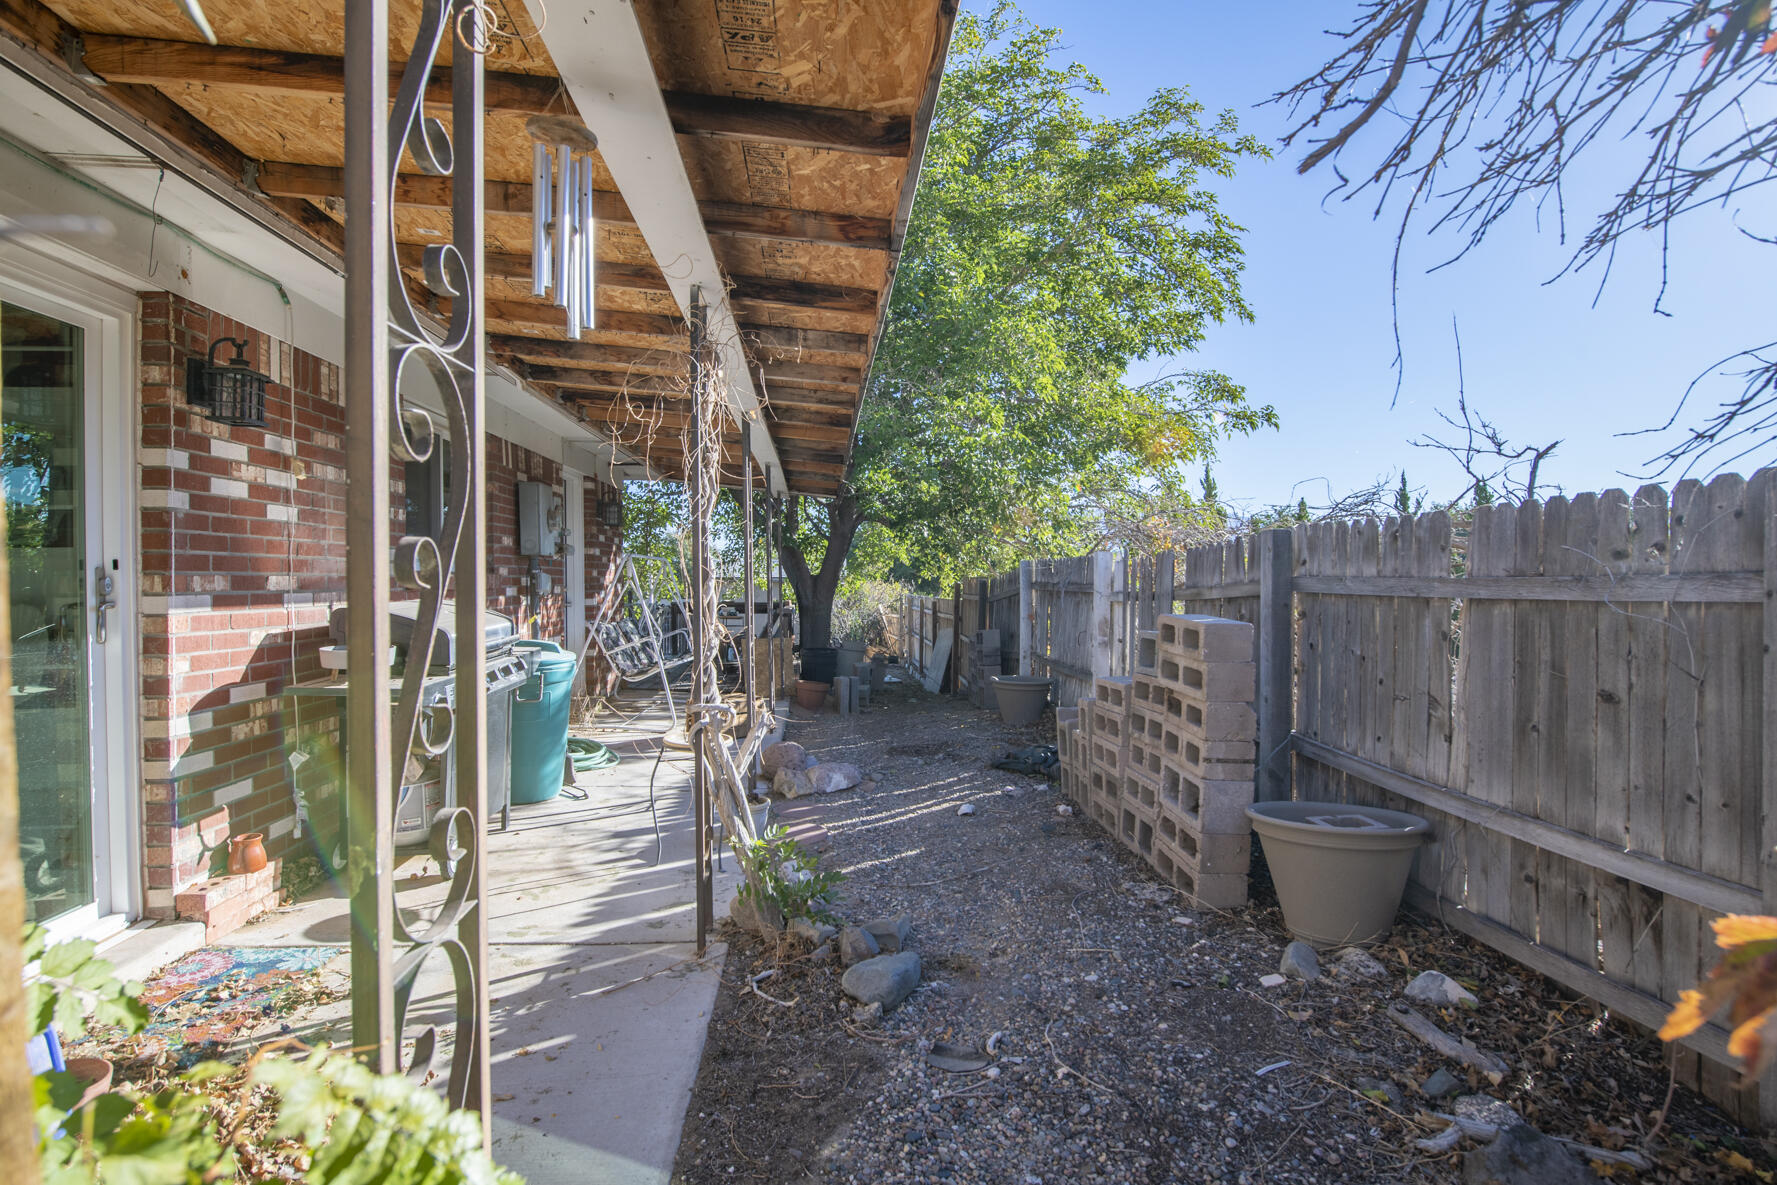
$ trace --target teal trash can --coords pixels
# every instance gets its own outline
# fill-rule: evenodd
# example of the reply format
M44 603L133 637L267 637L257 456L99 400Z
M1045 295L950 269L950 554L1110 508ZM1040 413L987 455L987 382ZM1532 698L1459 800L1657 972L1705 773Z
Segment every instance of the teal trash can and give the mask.
M519 649L531 652L532 674L515 696L511 729L511 802L515 805L540 803L555 798L562 788L566 761L571 692L576 663L574 655L553 642L520 640L514 644Z

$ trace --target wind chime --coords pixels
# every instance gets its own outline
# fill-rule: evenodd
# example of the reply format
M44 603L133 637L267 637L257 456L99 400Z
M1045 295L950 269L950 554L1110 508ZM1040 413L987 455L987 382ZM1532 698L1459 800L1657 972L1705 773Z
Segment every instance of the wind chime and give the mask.
M595 290L595 234L593 154L597 146L596 137L573 121L559 116L535 116L527 123L533 137L533 296L553 295L553 303L567 312L567 333L577 340L585 330L594 328Z

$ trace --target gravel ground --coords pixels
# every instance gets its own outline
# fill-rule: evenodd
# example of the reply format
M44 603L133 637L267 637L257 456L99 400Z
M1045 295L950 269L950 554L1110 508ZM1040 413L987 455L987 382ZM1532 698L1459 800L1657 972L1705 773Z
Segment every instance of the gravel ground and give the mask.
M1457 935L1406 914L1389 941L1372 952L1385 968L1378 979L1327 972L1318 982L1263 986L1288 939L1261 865L1251 908L1226 914L1194 910L1094 823L1057 813L1062 800L1051 784L986 768L1006 748L1052 738L1052 724L1017 732L963 702L890 687L867 714L793 723L789 735L822 759L857 762L879 785L821 799L832 845L823 862L846 873L841 911L854 922L910 911L925 982L880 1023L854 1018L834 964L815 964L793 939L769 943L731 929L729 962L675 1167L674 1181L971 1182L1383 1182L1459 1180L1460 1155L1420 1152L1412 1142L1433 1132L1413 1117L1451 1105L1425 1100L1418 1086L1439 1067L1461 1072L1465 1089L1505 1100L1543 1131L1603 1147L1639 1149L1657 1162L1639 1181L1732 1180L1737 1156L1770 1167L1759 1144L1690 1092L1681 1090L1651 1146L1668 1082L1658 1042L1607 1019L1527 970ZM1481 999L1473 1013L1421 1007L1435 1022L1507 1058L1513 1070L1499 1087L1442 1060L1387 1019L1386 1009L1413 976L1429 967L1471 984ZM993 1039L993 1065L972 1073L948 1073L924 1061L934 1043L982 1049Z

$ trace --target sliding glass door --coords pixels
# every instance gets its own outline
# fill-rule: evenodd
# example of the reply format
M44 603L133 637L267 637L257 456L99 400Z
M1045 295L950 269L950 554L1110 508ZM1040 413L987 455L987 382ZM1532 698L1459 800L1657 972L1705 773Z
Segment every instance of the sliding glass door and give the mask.
M3 496L10 600L11 695L17 738L20 834L29 920L77 928L83 920L96 920L110 888L104 852L108 795L101 737L95 735L94 696L104 694L100 668L108 633L117 627L107 608L116 578L93 546L98 480L87 447L94 401L88 329L18 303L0 300L0 492Z

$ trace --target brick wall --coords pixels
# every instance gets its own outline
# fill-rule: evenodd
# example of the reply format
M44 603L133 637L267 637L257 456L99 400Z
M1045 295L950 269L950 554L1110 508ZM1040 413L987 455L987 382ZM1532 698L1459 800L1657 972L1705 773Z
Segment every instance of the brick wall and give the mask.
M310 699L298 714L287 710L286 684L317 677L330 609L344 599L344 413L337 367L176 295L149 292L140 298L142 399L140 473L145 849L149 916L171 916L176 892L219 869L227 845L216 819L226 809L228 833L263 832L273 859L301 850L289 756L331 754L336 715L329 705ZM490 438L488 490L489 607L523 621L528 608L536 619L526 636L562 636L562 558L539 560L554 586L550 594L527 606L528 562L516 554L516 481L537 479L562 490L560 465L509 442ZM203 355L218 336L244 337L253 368L269 375L265 429L220 424L187 405L184 389L186 358ZM587 597L597 597L614 561L619 532L588 521ZM331 760L302 766L304 791L332 778ZM391 496L394 532L402 532L403 492L398 475Z
M488 483L486 504L489 607L518 621L522 637L561 640L563 636L564 602L564 560L560 555L537 558L538 571L547 577L550 591L541 597L534 596L528 558L518 554L517 483L524 481L540 482L550 486L559 498L565 490L560 464L508 441L491 440L487 458Z

